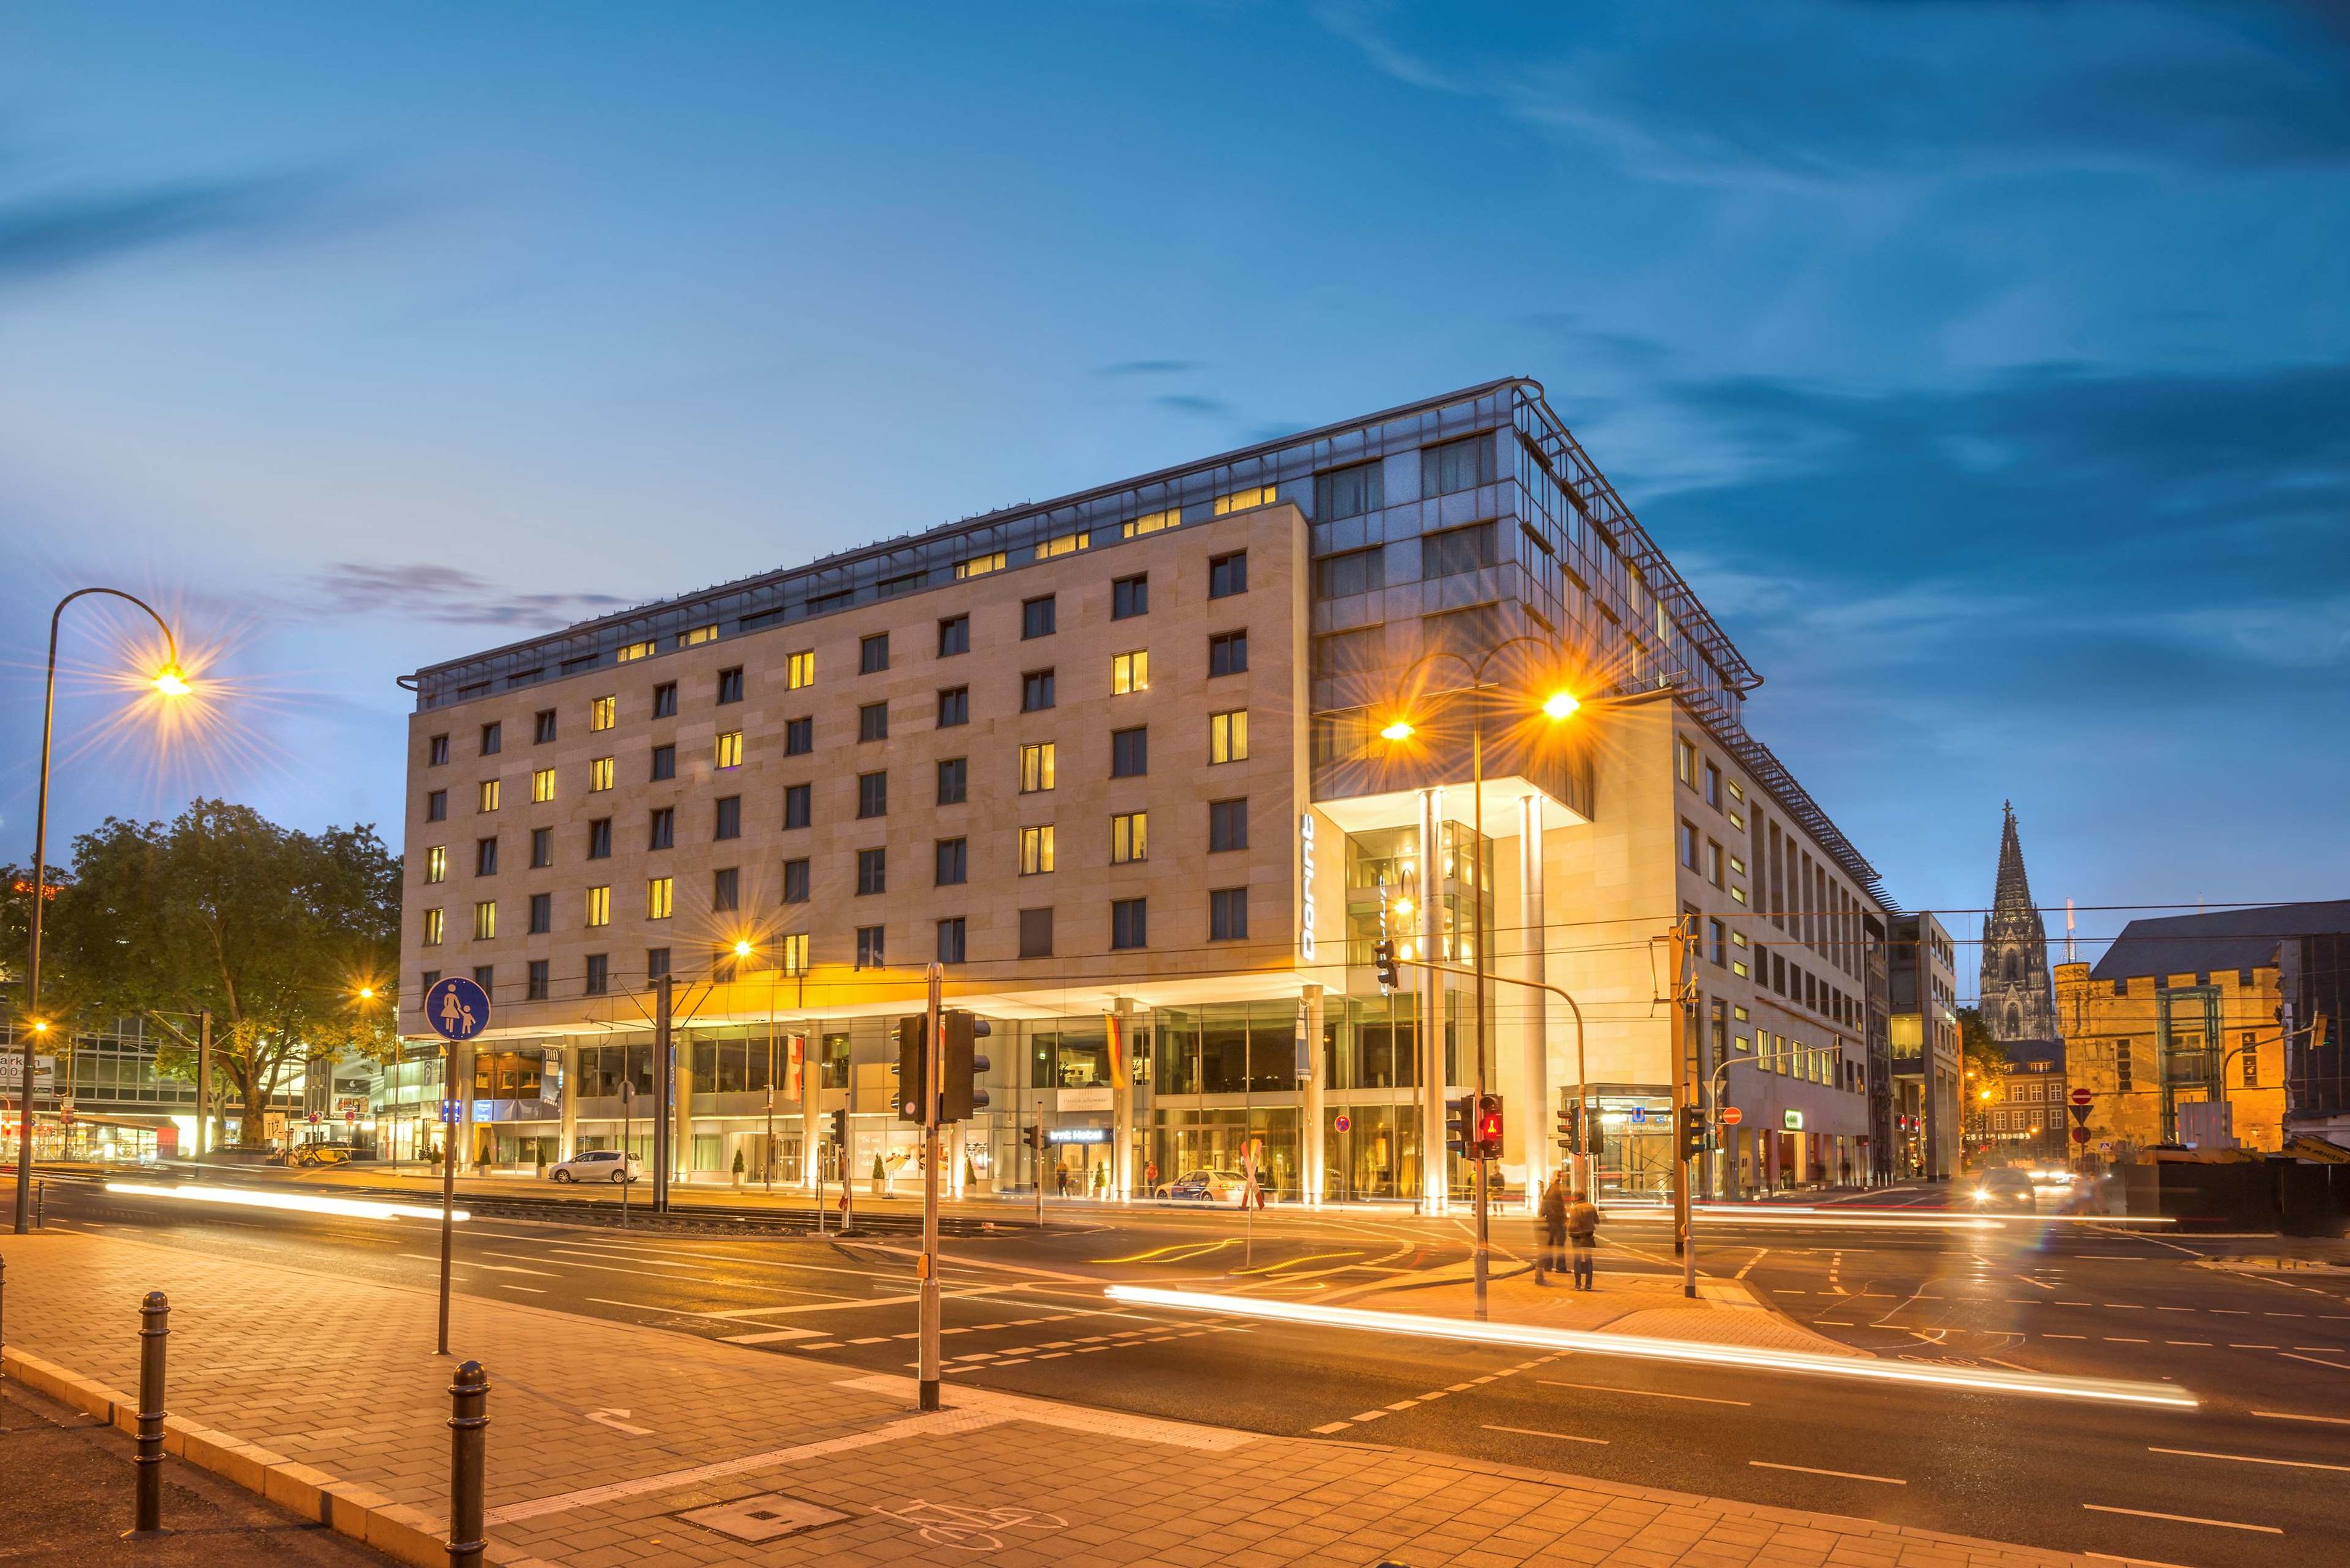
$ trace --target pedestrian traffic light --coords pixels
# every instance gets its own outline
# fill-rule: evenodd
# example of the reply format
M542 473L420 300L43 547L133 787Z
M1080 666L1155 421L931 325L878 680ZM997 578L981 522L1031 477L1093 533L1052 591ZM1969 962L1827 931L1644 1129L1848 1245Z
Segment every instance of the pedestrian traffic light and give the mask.
M847 1112L844 1109L836 1109L830 1113L829 1140L837 1147L846 1150L847 1145Z
M975 1079L991 1069L989 1058L975 1054L974 1040L991 1035L991 1023L960 1008L941 1013L942 1047L940 1122L946 1123L968 1119L975 1110L988 1107L989 1098L986 1091L976 1086Z
M1383 992L1391 992L1399 988L1399 973L1396 958L1396 944L1391 939L1382 938L1374 944L1374 955L1378 981Z
M1477 1158L1476 1117L1477 1114L1476 1096L1464 1095L1451 1104L1447 1145L1448 1150L1470 1158Z
M927 1017L923 1014L903 1015L897 1021L898 1061L898 1081L894 1099L897 1116L899 1119L921 1124L927 1120L923 1106L923 1096L930 1080L926 1054Z
M1504 1138L1503 1099L1497 1095L1489 1094L1479 1097L1476 1115L1477 1151L1480 1158L1495 1161L1502 1157Z
M1558 1136L1557 1143L1563 1152L1578 1155L1584 1152L1582 1136L1582 1106L1578 1105L1566 1105L1560 1107L1556 1126Z
M1040 1123L1028 1127L1024 1134L1024 1138L1030 1149L1041 1157L1045 1151L1047 1145L1045 1129Z
M1698 1158L1707 1150L1708 1136L1704 1118L1698 1106L1685 1105L1675 1106L1676 1144L1683 1159Z

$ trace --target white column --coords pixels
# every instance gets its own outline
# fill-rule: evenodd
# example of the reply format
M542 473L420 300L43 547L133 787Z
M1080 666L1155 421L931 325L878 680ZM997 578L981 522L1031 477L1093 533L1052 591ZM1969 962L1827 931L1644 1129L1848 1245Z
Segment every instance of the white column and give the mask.
M575 1043L567 1043L560 1047L561 1078L559 1158L567 1161L576 1154L576 1134L578 1045Z
M1113 1054L1113 1137L1108 1197L1115 1201L1130 1201L1136 1185L1132 1152L1134 1127L1132 1000L1122 997L1113 999L1111 1009L1104 1015L1105 1028L1119 1044Z
M1449 1164L1446 1149L1447 1122L1444 1035L1443 976L1434 969L1419 969L1419 1033L1422 1090L1421 1165L1422 1212L1440 1214L1449 1210ZM1419 846L1417 884L1419 910L1418 956L1426 962L1441 961L1441 922L1442 868L1440 864L1443 792L1440 787L1419 791Z
M1322 1044L1326 1026L1324 987L1309 983L1303 988L1303 1002L1311 1071L1301 1085L1300 1157L1301 1189L1304 1202L1310 1207L1320 1207L1326 1196L1325 1160L1327 1115L1326 1106L1326 1070Z
M820 1171L820 1139L822 1136L820 1108L820 1071L815 1049L821 1036L805 1030L796 1036L800 1043L799 1113L802 1135L801 1165L801 1186L813 1192Z
M1519 1118L1526 1171L1525 1207L1529 1214L1538 1209L1540 1190L1553 1168L1555 1096L1549 1071L1546 992L1522 986L1513 1000L1524 1013L1522 1103ZM1536 983L1545 980L1546 912L1544 877L1544 802L1541 794L1530 792L1520 803L1519 855L1521 978Z
M691 1118L693 1044L690 1037L681 1031L672 1030L675 1067L673 1083L675 1112L671 1138L672 1179L681 1184L691 1182L692 1171Z
M458 1162L456 1168L462 1175L474 1158L473 1087L476 1048L472 1042L452 1044L449 1050L450 1069L456 1080L446 1086L459 1103L459 1120L447 1145L448 1157Z

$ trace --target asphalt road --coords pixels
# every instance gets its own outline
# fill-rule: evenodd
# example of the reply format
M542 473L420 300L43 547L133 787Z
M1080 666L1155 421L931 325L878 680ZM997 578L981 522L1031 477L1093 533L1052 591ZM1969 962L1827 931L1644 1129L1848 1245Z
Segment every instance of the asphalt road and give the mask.
M1466 1227L1381 1215L1087 1210L948 1243L945 1353L950 1381L1291 1436L1440 1450L1586 1475L2192 1568L2340 1560L2350 1515L2350 1276L2282 1277L2214 1266L2251 1243L2207 1243L2061 1226L1918 1234L1817 1214L1701 1226L1700 1263L1709 1275L1742 1279L1791 1318L1883 1357L2176 1383L2202 1402L2193 1412L1825 1380L1785 1373L1529 1351L1126 1306L1104 1298L1105 1282L1154 1283L1297 1300L1463 1260ZM915 1293L904 1238L736 1240L484 1218L460 1228L455 1289L877 1370L905 1371L914 1361ZM437 1278L434 1227L276 1213L193 1213L109 1199L59 1182L49 1189L51 1221L427 1289ZM1662 1217L1617 1210L1606 1231L1601 1274L1673 1272Z

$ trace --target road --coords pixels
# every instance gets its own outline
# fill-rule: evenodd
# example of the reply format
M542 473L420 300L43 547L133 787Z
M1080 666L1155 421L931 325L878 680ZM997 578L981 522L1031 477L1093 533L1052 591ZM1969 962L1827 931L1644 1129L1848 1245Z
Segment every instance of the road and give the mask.
M1246 1222L1229 1212L1095 1210L951 1241L943 1274L949 1381L1273 1433L1445 1451L1584 1475L2192 1568L2326 1559L2350 1529L2350 1274L2285 1276L2216 1266L2250 1245L2029 1224L1987 1233L1887 1231L1833 1210L1707 1226L1700 1256L1709 1275L1742 1280L1795 1322L1882 1357L2175 1383L2202 1402L2190 1412L1818 1379L1792 1374L1513 1349L1122 1305L1104 1298L1107 1282L1147 1283L1305 1301L1347 1286L1460 1263L1467 1242L1461 1225L1382 1214L1268 1212ZM916 1300L907 1239L737 1239L484 1218L459 1228L456 1290L868 1368L899 1372L913 1365ZM192 1212L51 1185L51 1222L425 1289L437 1279L434 1226L268 1212ZM1618 1210L1606 1232L1601 1277L1673 1271L1661 1217Z

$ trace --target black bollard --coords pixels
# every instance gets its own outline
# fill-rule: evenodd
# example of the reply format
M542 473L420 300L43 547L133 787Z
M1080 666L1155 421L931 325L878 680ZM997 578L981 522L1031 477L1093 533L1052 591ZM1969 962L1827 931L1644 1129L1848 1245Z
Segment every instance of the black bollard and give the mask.
M125 1536L130 1539L150 1539L168 1533L161 1521L161 1490L165 1424L164 1392L169 1304L164 1293L149 1292L140 1309L140 1363L135 1460L135 1525Z
M449 1568L475 1568L485 1550L484 1524L486 1397L490 1387L485 1371L477 1361L468 1360L457 1371L450 1390L452 1397L451 1505L448 1549Z

